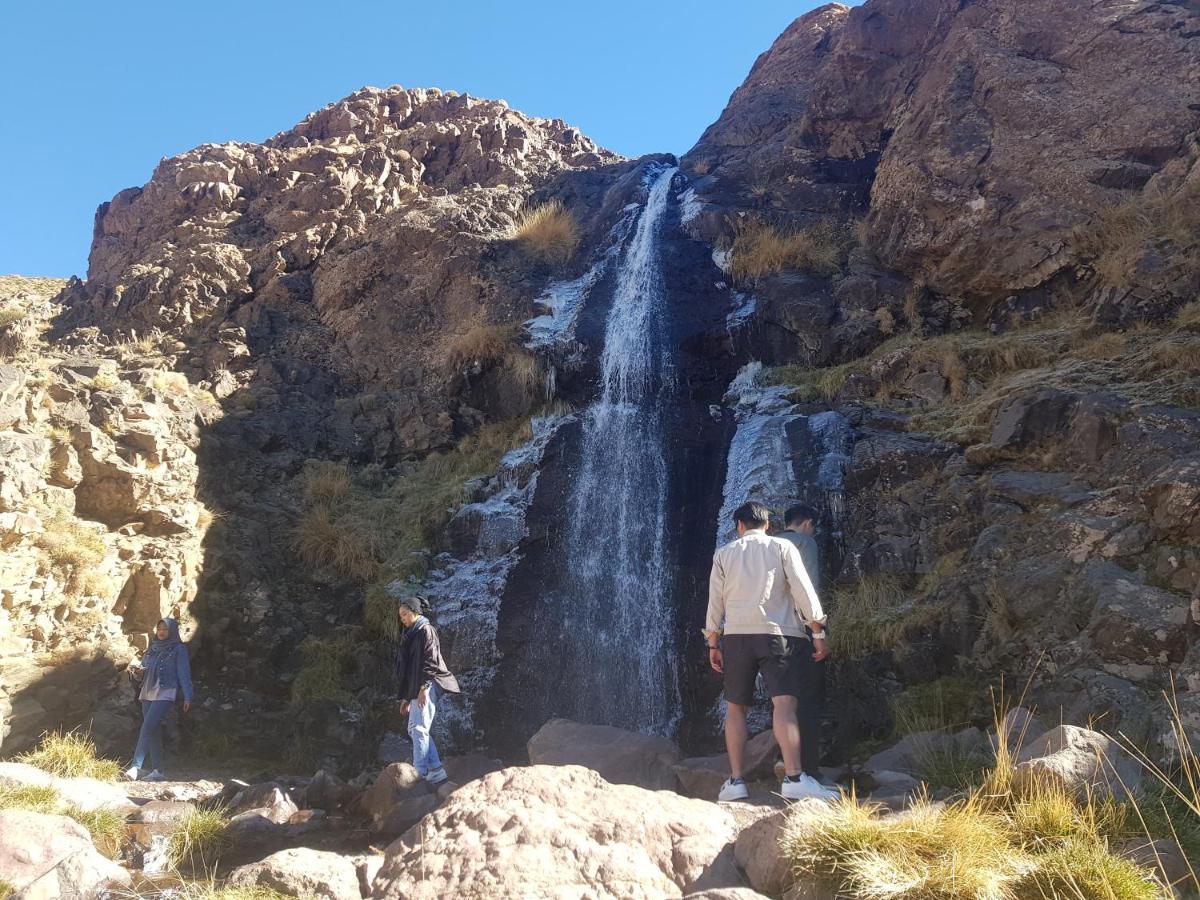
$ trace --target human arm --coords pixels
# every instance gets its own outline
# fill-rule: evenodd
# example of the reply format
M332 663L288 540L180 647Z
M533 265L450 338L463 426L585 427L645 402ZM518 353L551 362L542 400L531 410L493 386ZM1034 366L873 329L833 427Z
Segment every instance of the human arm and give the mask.
M183 706L184 712L189 712L192 706L193 694L193 686L191 678L189 654L185 645L180 645L176 655L177 674L179 683L183 696Z
M707 608L705 634L711 668L718 673L723 673L723 656L718 643L724 627L725 607L724 591L725 587L725 573L719 554L714 556L710 577L708 610Z

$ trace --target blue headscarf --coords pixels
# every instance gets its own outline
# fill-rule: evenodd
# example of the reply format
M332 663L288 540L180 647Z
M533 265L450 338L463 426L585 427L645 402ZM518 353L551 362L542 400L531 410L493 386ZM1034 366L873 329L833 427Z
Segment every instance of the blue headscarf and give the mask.
M161 681L161 672L176 665L176 656L183 646L179 634L178 621L172 618L160 620L167 625L168 637L161 640L157 638L157 629L142 663L144 669L147 688L156 689Z

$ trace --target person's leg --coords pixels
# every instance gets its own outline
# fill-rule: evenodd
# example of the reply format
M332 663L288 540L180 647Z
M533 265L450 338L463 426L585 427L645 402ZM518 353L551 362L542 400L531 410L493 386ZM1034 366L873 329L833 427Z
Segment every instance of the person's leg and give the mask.
M795 637L774 636L770 640L769 651L760 662L764 683L773 705L772 721L774 733L782 754L787 776L801 775L800 735L797 717L798 672L796 662L799 655L812 644Z
M811 651L802 651L798 663L800 678L800 692L797 712L801 739L801 765L804 773L815 778L819 776L821 751L821 730L825 691L826 663L812 660Z
M793 776L801 775L801 763L800 732L797 716L797 697L782 694L772 697L773 709L773 729L783 757L786 775Z
M163 745L163 736L165 720L173 705L173 701L161 700L155 700L152 705L151 715L157 717L157 723L151 732L149 744L149 758L151 769L162 772L165 764Z
M426 717L427 729L429 730L428 747L426 762L429 772L434 772L442 768L442 763L434 740L431 734L432 726L441 697L439 688L435 684L430 687L427 702Z
M430 771L429 759L432 742L429 733L429 722L427 718L429 706L421 707L415 699L410 702L408 730L413 746L413 764L419 775L423 777Z
M747 716L747 706L727 701L725 715L725 740L730 763L731 778L735 780L743 778L743 773L745 749L748 739Z
M161 763L161 741L160 726L163 718L171 705L171 701L142 701L143 721L133 759L133 767L139 770L143 769L148 755L152 768L158 768Z
M753 703L755 682L758 672L756 645L759 635L725 635L722 640L724 694L726 702L725 721L725 736L731 771L731 778L735 780L743 778L745 749L748 738L747 710Z
M140 701L142 716L142 722L132 761L132 769L140 771L144 766L149 749L150 735L152 730L149 726L152 701Z

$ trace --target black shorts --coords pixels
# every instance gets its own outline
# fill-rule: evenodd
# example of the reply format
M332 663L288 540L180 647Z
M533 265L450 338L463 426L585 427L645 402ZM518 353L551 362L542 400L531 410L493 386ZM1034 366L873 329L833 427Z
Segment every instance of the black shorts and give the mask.
M724 670L725 698L730 703L747 706L753 705L756 677L761 672L767 693L772 697L786 695L799 698L802 690L805 653L811 658L813 647L812 642L800 637L765 634L732 634L723 636L721 643Z

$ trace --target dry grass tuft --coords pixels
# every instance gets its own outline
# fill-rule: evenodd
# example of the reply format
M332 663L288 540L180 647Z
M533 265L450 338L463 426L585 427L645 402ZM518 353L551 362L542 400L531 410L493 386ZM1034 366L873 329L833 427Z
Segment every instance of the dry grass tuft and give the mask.
M43 532L36 537L36 544L48 559L53 570L64 581L66 593L71 597L99 594L111 589L111 580L97 568L105 557L105 544L99 533L86 527L78 520L65 517L48 520Z
M759 220L739 220L735 225L731 251L730 271L734 278L740 280L754 279L789 269L804 271L818 276L829 277L839 272L845 263L846 255L853 244L853 236L846 227L825 223L821 223L801 229L787 229Z
M95 743L87 733L54 731L45 735L36 749L18 757L18 761L35 767L59 777L86 777L114 783L120 774L120 768L117 762L99 757Z
M317 699L329 699L344 704L352 703L351 695L342 687L342 675L353 648L352 642L348 638L339 636L323 638L307 637L301 645L303 665L292 686L292 701L298 704Z
M924 600L905 590L899 579L892 575L879 574L866 576L849 586L835 589L831 605L837 616L839 626L833 637L835 648L841 656L853 659L899 646L914 632L931 627L943 618L945 608L942 603Z
M177 824L169 838L168 847L168 857L175 868L187 867L195 871L211 871L222 853L231 845L228 831L229 821L224 807L203 808L197 807L189 811Z
M540 262L556 265L565 264L573 257L580 243L579 231L573 214L562 206L561 201L555 200L526 211L520 216L510 235L528 256Z
M1173 320L1173 327L1177 331L1200 333L1200 301L1193 301L1180 308Z
M1176 276L1186 277L1200 269L1200 201L1195 187L1185 187L1173 193L1152 189L1127 195L1122 201L1100 209L1089 224L1076 230L1074 236L1075 248L1090 262L1097 275L1105 284L1118 288L1127 288L1133 283L1138 261L1147 250L1162 249L1168 265Z
M305 509L292 534L293 548L307 565L330 567L346 577L382 586L392 581L422 573L429 550L436 544L442 529L465 499L464 490L467 481L494 473L504 453L533 436L528 419L519 419L485 427L464 439L455 450L430 455L420 461L388 472L374 465L353 471L333 463L310 460L299 482ZM366 609L371 625L385 631L391 627L385 620L376 620L370 604Z
M786 823L779 847L800 879L822 878L832 894L854 900L1098 900L1167 900L1172 894L1150 870L1116 854L1110 847L1136 836L1129 826L1137 806L1116 801L1108 795L1072 794L1057 781L1022 781L1019 789L1014 780L1016 744L1004 725L1004 709L996 709L996 756L977 784L938 806L919 795L908 812L887 816L881 807L858 803L854 795L844 796L818 816L800 806Z

